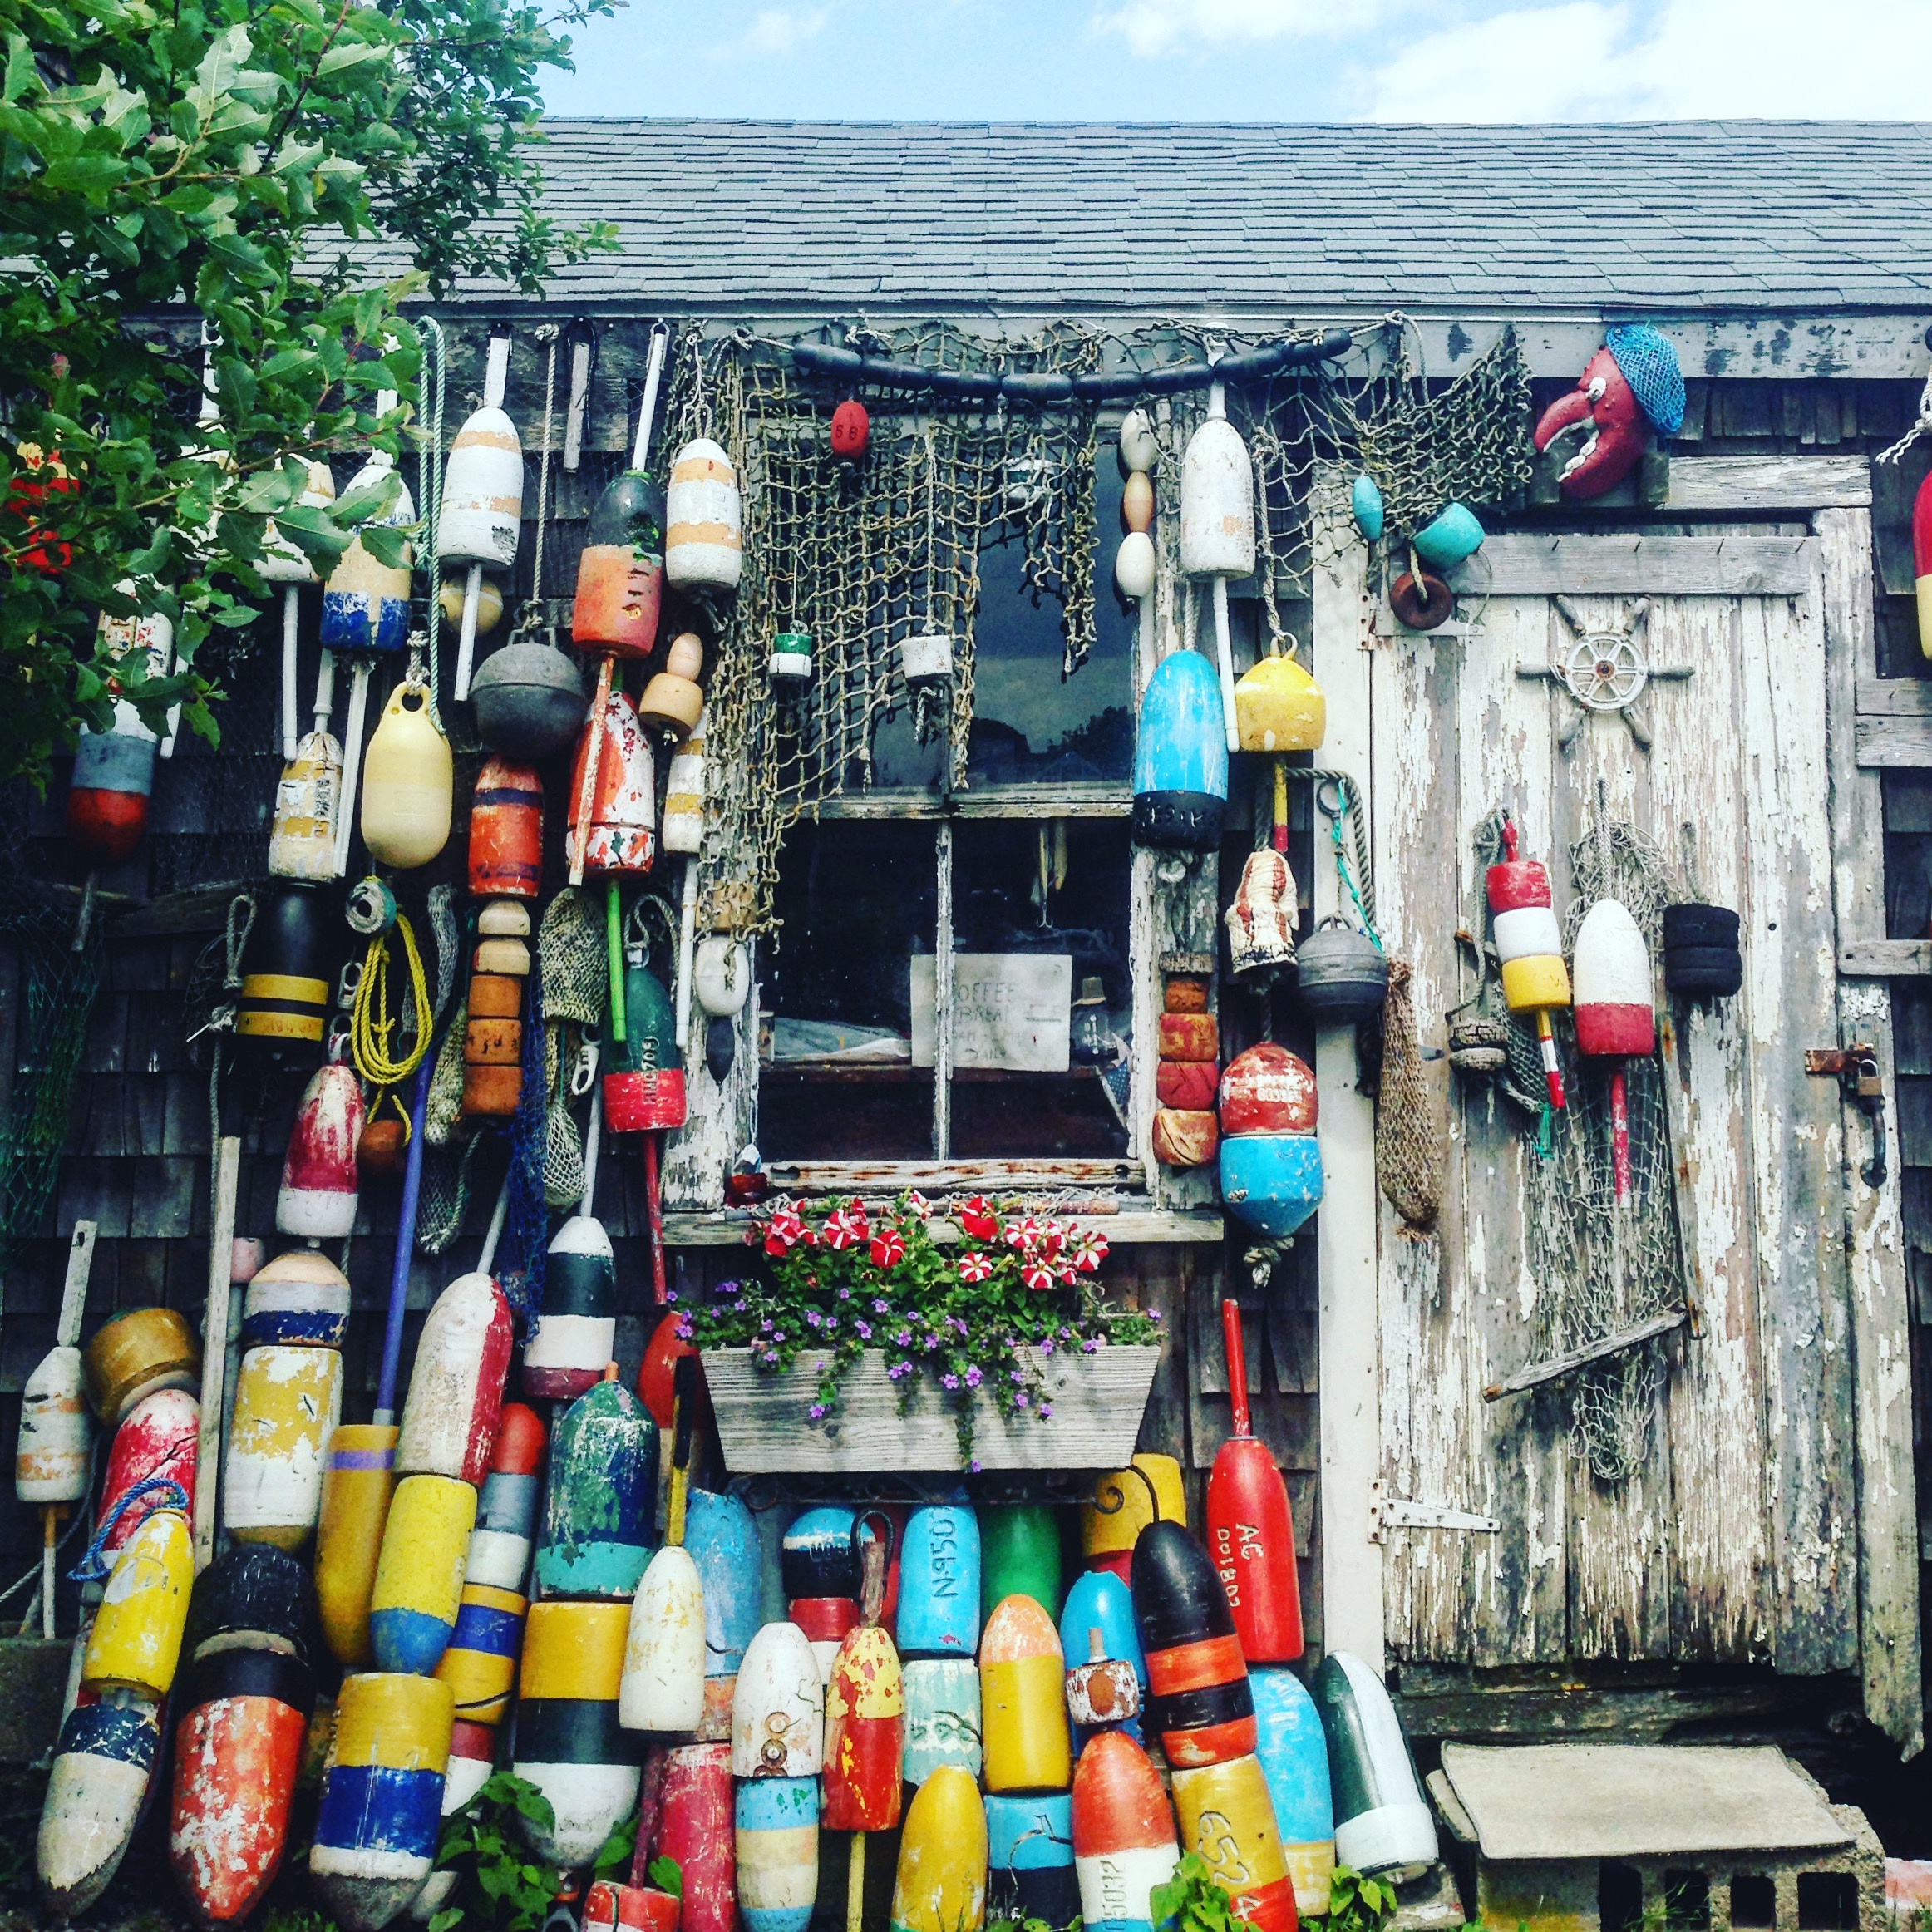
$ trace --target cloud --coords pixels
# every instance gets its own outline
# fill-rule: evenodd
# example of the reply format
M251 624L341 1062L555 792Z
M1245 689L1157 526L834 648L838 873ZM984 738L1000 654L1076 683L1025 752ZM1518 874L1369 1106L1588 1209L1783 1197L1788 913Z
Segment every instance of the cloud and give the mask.
M765 8L756 15L739 45L742 51L755 54L785 55L822 31L827 23L832 9L828 6L807 10Z
M1134 55L1143 57L1293 37L1346 35L1371 27L1390 9L1379 0L1119 0L1119 3L1102 7L1092 19L1094 32L1121 37Z
M1665 0L1643 8L1623 0L1562 0L1560 4L1519 7L1410 40L1379 67L1355 73L1353 111L1379 121L1556 121L1688 117L1918 118L1923 114L1923 76L1932 64L1932 8L1923 0L1864 0L1832 10L1827 30L1817 0Z

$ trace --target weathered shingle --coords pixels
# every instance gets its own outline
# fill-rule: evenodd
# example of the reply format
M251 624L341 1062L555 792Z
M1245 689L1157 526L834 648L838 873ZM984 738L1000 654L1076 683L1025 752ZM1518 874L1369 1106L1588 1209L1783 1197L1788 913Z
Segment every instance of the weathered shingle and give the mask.
M550 300L697 309L734 307L745 292L804 312L840 309L860 300L928 308L1056 306L1079 313L1169 311L1203 303L1315 317L1421 295L1506 311L1575 303L1669 312L1922 308L1932 293L1932 124L1711 121L1530 127L984 125L610 120L552 120L543 157L548 213L567 223L615 222L620 249L556 273Z

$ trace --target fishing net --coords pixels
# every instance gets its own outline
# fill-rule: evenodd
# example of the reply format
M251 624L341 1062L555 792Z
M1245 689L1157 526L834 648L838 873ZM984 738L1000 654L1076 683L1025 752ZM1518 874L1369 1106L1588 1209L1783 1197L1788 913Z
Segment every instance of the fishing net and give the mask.
M1420 1230L1433 1226L1439 1210L1443 1181L1446 1130L1430 1100L1413 1009L1412 969L1406 959L1391 959L1384 1010L1380 1103L1376 1113L1375 1147L1378 1186L1405 1223Z

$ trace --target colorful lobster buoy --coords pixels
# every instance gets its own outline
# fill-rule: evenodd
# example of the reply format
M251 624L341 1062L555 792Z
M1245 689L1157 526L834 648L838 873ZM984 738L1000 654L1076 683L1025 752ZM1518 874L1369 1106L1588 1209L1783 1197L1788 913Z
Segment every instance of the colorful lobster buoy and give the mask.
M1123 539L1116 559L1115 581L1121 595L1146 609L1157 579L1157 556L1151 534L1156 505L1151 472L1159 458L1159 444L1145 411L1133 410L1124 418L1119 440L1119 462L1123 476L1121 508ZM1143 619L1142 635L1146 636L1146 623Z
M1205 851L1219 844L1228 791L1228 764L1221 698L1212 666L1193 651L1180 649L1170 653L1156 668L1142 698L1136 741L1131 828L1134 841L1145 845Z
M434 1673L450 1688L458 1721L490 1727L500 1723L505 1713L522 1644L528 1600L515 1590L467 1580L464 1581L454 1627Z
M1915 495L1911 523L1915 575L1915 588L1919 634L1923 655L1932 658L1932 473L1929 473Z
M346 1334L350 1309L350 1285L346 1277L318 1250L306 1249L292 1250L268 1262L250 1278L244 1293L239 1341L244 1350L269 1345L339 1349Z
M17 1497L23 1507L39 1509L42 1519L41 1634L51 1639L55 1632L56 1549L58 1521L72 1506L85 1501L91 1473L91 1429L85 1399L83 1359L77 1342L94 1244L92 1227L85 1223L76 1225L53 1347L35 1368L24 1386L17 1439L15 1478Z
M619 1704L619 1720L626 1729L662 1733L694 1732L704 1713L705 1614L702 1582L692 1556L680 1545L666 1545L652 1556L636 1589L632 1609Z
M199 1452L200 1402L185 1390L165 1388L143 1398L116 1430L103 1477L95 1530L102 1536L102 1554L116 1555L150 1513L162 1506L165 1491L152 1490L121 1506L135 1486L155 1477L174 1482L183 1491L187 1514L192 1515Z
M1360 1658L1333 1651L1323 1659L1310 1687L1325 1735L1335 1817L1334 1859L1368 1875L1386 1875L1397 1884L1420 1875L1437 1860L1438 1847L1432 1816L1424 1799L1399 1719L1382 1679Z
M380 1672L435 1673L455 1630L463 1594L466 1557L477 1509L478 1491L461 1479L413 1472L402 1476L392 1497L370 1602L370 1639Z
M668 773L662 827L662 844L666 852L688 855L697 853L702 847L706 778L704 742L707 717L702 708L687 737L673 750Z
M1050 1620L1057 1614L1062 1599L1059 1531L1056 1513L1049 1506L1023 1504L993 1506L985 1510L980 1520L980 1604L983 1619L989 1619L995 1607L1011 1595L1023 1595L1037 1604Z
M1191 436L1183 460L1180 484L1180 564L1185 576L1211 579L1226 749L1240 749L1227 597L1227 579L1250 576L1256 565L1253 471L1246 447L1225 415L1224 386L1216 382L1210 386L1207 416Z
M955 1766L940 1766L920 1785L904 1819L890 1910L892 1932L979 1932L986 1919L990 1814L997 1799L983 1803L977 1787L967 1773Z
M321 644L325 652L358 658L401 653L407 642L411 580L411 545L403 540L400 562L394 566L380 562L364 545L359 530L332 569L323 588L320 628ZM351 494L370 488L396 471L394 460L386 451L375 451L350 482ZM398 477L398 493L389 510L372 521L374 527L401 529L414 525L416 515L407 485ZM351 728L359 744L359 715ZM357 675L367 678L367 665L357 666Z
M1140 1711L1141 1698L1139 1676L1132 1663L1108 1657L1102 1630L1096 1625L1087 1632L1087 1661L1068 1669L1064 1687L1068 1715L1084 1737L1096 1728L1131 1725Z
M673 456L667 495L664 574L671 585L687 591L726 593L737 589L742 565L742 506L735 471L724 448L707 437L686 443Z
M897 1646L904 1657L973 1658L978 1648L981 1614L981 1546L978 1519L969 1505L924 1506L910 1515L899 1548L900 1596L895 1627Z
M273 1055L312 1059L321 1044L333 1000L333 980L339 946L337 930L315 886L288 881L273 891L259 909L245 949L242 983L237 1003L236 1033L240 1039L256 1042Z
M903 1667L905 1720L904 1781L918 1787L940 1765L956 1765L977 1782L983 1767L982 1693L978 1665L969 1658L948 1657L908 1658Z
M320 1500L315 1555L315 1585L324 1638L332 1657L347 1669L365 1668L373 1659L368 1632L371 1599L395 1481L394 1458L398 1432L393 1424L340 1424L328 1438Z
M1294 1671L1277 1665L1251 1668L1249 1679L1258 1723L1258 1756L1264 1775L1300 1918L1324 1916L1328 1911L1334 1863L1334 1819L1327 1750L1320 1715L1307 1689Z
M466 1582L509 1591L521 1591L529 1574L537 1512L540 1504L546 1437L542 1418L524 1403L505 1403L480 1496L476 1526L471 1537L466 1566Z
M107 732L83 727L77 740L66 815L67 834L91 866L115 865L131 856L146 827L160 738L143 721L133 702L118 695L120 685L113 683L114 715ZM173 629L170 619L156 612L136 619L101 619L101 631L120 658L144 651L147 678L168 676L173 657Z
M815 1779L823 1768L825 1685L806 1634L789 1621L767 1623L759 1629L748 1644L737 1674L732 1702L731 1770L738 1779Z
M1302 1655L1304 1639L1294 1531L1287 1489L1271 1451L1252 1435L1240 1306L1231 1299L1222 1301L1221 1312L1232 1411L1233 1435L1218 1449L1207 1487L1205 1516L1208 1550L1225 1590L1244 1662L1290 1663Z
M862 1546L860 1592L861 1622L841 1642L833 1664L826 1698L823 1822L827 1829L852 1833L847 1885L847 1932L857 1932L864 1891L865 1838L869 1833L892 1829L900 1820L904 1757L904 1693L901 1666L891 1639L879 1623L887 1552L882 1541L873 1540Z
M1063 1657L1086 1659L1082 1670L1103 1659L1127 1667L1135 1678L1134 1709L1111 1716L1094 1708L1088 1715L1074 1708L1073 1670L1070 1668L1068 1684L1069 1713L1077 1727L1077 1741L1083 1742L1089 1728L1100 1724L1121 1723L1137 1741L1141 1734L1137 1715L1147 1700L1146 1669L1134 1619L1131 1594L1125 1580L1111 1570L1096 1569L1085 1571L1073 1582L1062 1610L1059 1629ZM1092 1640L1097 1634L1100 1641L1097 1656Z
M170 1309L155 1308L130 1310L111 1318L96 1332L82 1353L83 1385L91 1409L104 1427L117 1427L145 1397L163 1388L195 1390L200 1382L200 1351L181 1313Z
M1557 1058L1550 1011L1570 1006L1571 992L1547 869L1540 860L1518 859L1518 835L1513 821L1504 819L1501 834L1506 858L1487 868L1486 886L1506 1005L1511 1014L1532 1014L1539 1040L1550 1105L1560 1110L1565 1103Z
M646 731L667 732L680 740L688 737L697 724L704 697L698 681L703 666L703 645L695 633L685 632L674 638L668 648L665 668L651 678L638 703L638 717Z
M1069 1792L1025 1796L989 1796L983 1805L987 1831L989 1903L997 1918L1041 1920L1052 1928L1067 1927L1081 1914L1072 1834L1072 1799Z
M1276 754L1319 749L1325 734L1325 697L1318 683L1294 656L1283 656L1272 641L1269 655L1258 659L1235 685L1235 701L1240 751Z
M1324 1177L1316 1128L1316 1084L1313 1070L1287 1050L1264 1043L1236 1057L1223 1075L1220 1092L1222 1135L1219 1155L1223 1200L1236 1218L1271 1240L1286 1240L1304 1225L1323 1197Z
M586 1891L581 1924L584 1932L678 1932L681 1904L677 1895L646 1886L618 1884L609 1880L595 1880Z
M160 1710L154 1703L123 1698L77 1705L68 1712L61 1727L39 1823L36 1849L36 1872L41 1900L50 1915L62 1921L86 1912L111 1883L134 1835L160 1747Z
M1235 1915L1261 1932L1295 1932L1298 1923L1294 1896L1265 1778L1258 1758L1251 1754L1205 1766L1174 1770L1173 1792L1183 1848L1200 1855L1219 1885L1230 1895Z
M738 1496L693 1489L687 1497L684 1545L696 1565L703 1594L705 1623L705 1673L708 1682L734 1681L750 1644L760 1625L762 1552L750 1511ZM727 1727L732 1694L728 1688L722 1692Z
M333 651L323 649L313 702L312 729L300 738L284 765L277 787L269 837L269 868L271 875L323 883L336 877L336 852L340 833L344 768L343 747L329 729L333 703L335 671Z
M448 1688L430 1677L369 1673L346 1678L336 1701L334 1729L309 1857L310 1877L328 1911L352 1932L377 1932L403 1910L431 1870L440 1836L441 1804L454 1723Z
M543 1532L535 1555L535 1573L545 1594L619 1599L627 1609L655 1545L655 1508L659 1451L658 1428L638 1398L616 1381L614 1363L603 1379L571 1405L554 1428L547 1473Z
M1135 1546L1131 1582L1136 1624L1146 1658L1150 1690L1148 1716L1170 1765L1177 1769L1219 1763L1255 1751L1257 1732L1247 1674L1228 1601L1212 1564L1200 1542L1179 1524L1161 1522L1150 1525Z
M503 1388L512 1347L513 1330L510 1309L501 1289L490 1274L473 1271L451 1283L431 1306L420 1336L397 1447L396 1468L402 1474L430 1474L459 1478L473 1487L481 1487L488 1471L501 1413Z
M554 1829L544 1834L526 1820L523 1827L537 1852L567 1867L589 1863L614 1827L637 1801L641 1782L637 1743L619 1725L619 1703L630 1611L628 1602L574 1602L545 1599L530 1606L520 1663L515 1770L543 1792L554 1807Z
M491 338L486 361L483 407L470 414L452 445L445 475L438 529L438 548L442 562L467 564L454 695L459 702L468 698L483 569L507 571L514 565L520 533L524 482L524 459L515 425L502 409L510 340L501 336Z
M531 964L530 910L520 899L500 899L483 906L478 918L479 943L473 954L463 1048L462 1110L466 1117L507 1117L515 1113L522 1092L524 990L529 981Z
M243 1357L236 1384L224 1476L222 1505L225 1526L234 1539L294 1550L307 1542L318 1520L326 1446L339 1419L343 1378L341 1357L334 1348L275 1344L250 1348Z
M313 1677L307 1663L278 1649L239 1647L216 1649L190 1665L178 1703L169 1841L170 1865L198 1923L211 1927L240 1925L261 1901L278 1871L287 1845L291 1808L314 1695Z
M173 1684L182 1648L194 1572L191 1535L180 1506L171 1504L150 1512L115 1559L83 1652L80 1688L101 1696L120 1690L158 1703Z
M1575 942L1574 1015L1577 1048L1585 1057L1610 1061L1609 1102L1614 1197L1619 1204L1627 1201L1632 1190L1625 1062L1629 1058L1647 1058L1654 1052L1656 1037L1650 962L1644 935L1629 910L1617 899L1606 898L1594 903L1584 918Z
M365 753L359 821L363 841L372 861L402 870L428 865L441 852L449 838L453 811L453 765L449 742L437 718L433 692L421 675L413 673L394 688Z
M313 1667L319 1654L313 1585L307 1565L295 1556L269 1546L235 1544L215 1559L195 1582L183 1648L195 1663L229 1649L254 1649L288 1655Z
M1158 1774L1142 1748L1122 1732L1111 1731L1097 1735L1082 1751L1072 1791L1072 1830L1082 1915L1087 1932L1153 1932L1151 1894L1171 1879L1180 1856L1172 1815Z
M1214 1157L1220 1136L1212 1102L1220 1054L1219 1020L1207 1008L1212 985L1212 955L1186 961L1195 971L1164 970L1163 1008L1158 1023L1157 1105L1152 1125L1151 1145L1157 1160L1180 1168L1204 1166Z
M737 1902L747 1932L806 1932L816 1902L818 1885L820 1792L816 1777L762 1777L738 1784L734 1805Z
M601 1090L606 1131L613 1133L673 1131L683 1126L687 1116L687 1094L682 1055L677 1047L674 1013L663 983L648 965L645 945L635 940L625 947L623 1036L617 1037L614 1008L606 1024Z
M523 1355L523 1382L525 1392L535 1399L572 1401L599 1382L615 1351L617 1285L614 1253L601 1221L580 1213L564 1220L550 1243L545 1262L544 1307L534 1324Z
M733 1788L729 1767L729 1747L721 1743L700 1743L676 1747L668 1753L658 1841L660 1852L678 1864L682 1885L680 1932L734 1932L736 1895Z
M544 796L540 776L534 766L494 756L484 761L475 783L470 824L467 867L469 894L477 899L506 897L534 900L538 897L541 880Z
M1032 1596L1010 1595L997 1605L987 1619L980 1643L979 1663L984 1719L984 1782L989 1794L1065 1790L1072 1776L1071 1747L1064 1696L1064 1663L1058 1636L1047 1612Z
M495 1733L482 1725L465 1720L460 1710L452 1726L450 1756L446 1771L441 1811L445 1821L464 1807L481 1790L495 1769ZM461 1875L456 1868L434 1870L409 1904L410 1917L419 1923L426 1924L449 1903Z
M1100 1477L1092 1501L1082 1506L1082 1549L1089 1570L1106 1570L1127 1582L1132 1553L1142 1530L1158 1519L1185 1525L1185 1496L1180 1464L1173 1456L1140 1451L1132 1457L1131 1468Z
M787 1598L793 1599L845 1598L856 1601L860 1580L860 1536L856 1514L850 1508L823 1505L804 1511L785 1529L781 1551L781 1574Z

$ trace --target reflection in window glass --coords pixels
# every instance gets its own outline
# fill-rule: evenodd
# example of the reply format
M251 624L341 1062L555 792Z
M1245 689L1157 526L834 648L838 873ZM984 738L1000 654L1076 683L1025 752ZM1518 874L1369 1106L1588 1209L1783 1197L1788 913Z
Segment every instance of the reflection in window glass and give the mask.
M775 905L782 924L775 944L762 951L761 1011L772 1017L760 1097L759 1146L771 1160L918 1157L932 1154L933 1081L911 1066L910 959L934 950L936 896L934 831L931 824L883 821L798 825L786 837Z

